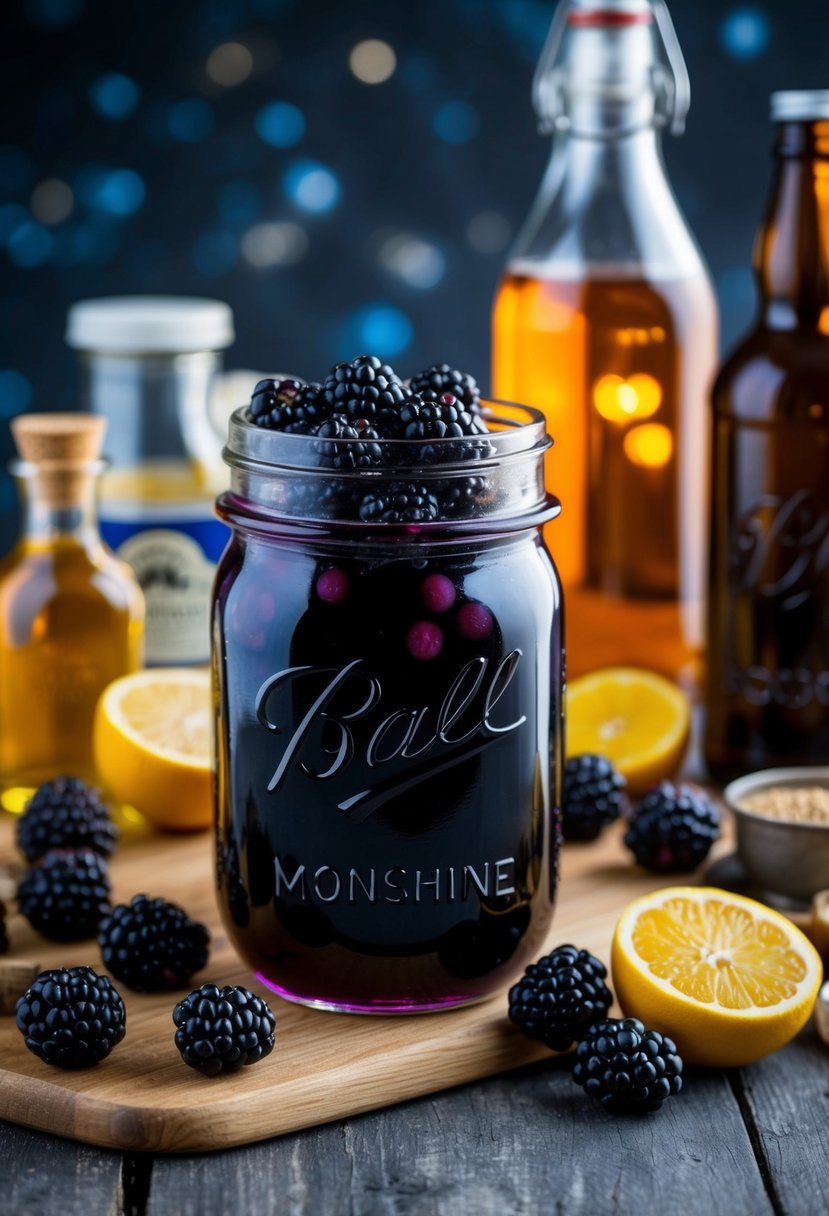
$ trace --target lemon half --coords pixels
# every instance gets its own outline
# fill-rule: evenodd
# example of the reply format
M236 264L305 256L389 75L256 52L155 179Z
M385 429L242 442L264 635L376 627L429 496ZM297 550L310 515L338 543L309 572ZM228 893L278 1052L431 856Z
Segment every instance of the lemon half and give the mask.
M212 768L211 759L212 715L209 672L190 668L156 668L125 676L111 683L103 692L96 707L93 731L94 759L101 780L115 800L133 806L157 826L186 830L207 827L212 818Z
M687 1063L726 1067L741 1066L766 1056L793 1038L809 1018L822 979L821 959L805 935L785 916L753 900L710 887L671 887L640 897L627 906L616 925L610 959L616 996L626 1016L634 1016L673 1038Z
M567 752L569 756L596 753L608 757L627 780L629 791L635 795L643 792L652 784L675 773L683 758L690 730L691 710L687 697L675 684L655 673L639 668L614 667L600 670L574 680L567 688Z

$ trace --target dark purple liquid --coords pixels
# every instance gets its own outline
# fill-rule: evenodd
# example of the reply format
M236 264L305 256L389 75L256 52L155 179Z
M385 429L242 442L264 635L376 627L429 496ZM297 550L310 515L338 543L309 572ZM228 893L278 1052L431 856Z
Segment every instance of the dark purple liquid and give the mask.
M284 996L341 1008L390 1012L445 1007L487 996L537 954L550 923L557 873L556 779L550 792L550 739L556 772L560 708L560 593L550 561L532 532L505 539L425 545L402 536L383 547L237 536L220 565L215 620L220 722L217 838L220 905L231 939L260 976Z

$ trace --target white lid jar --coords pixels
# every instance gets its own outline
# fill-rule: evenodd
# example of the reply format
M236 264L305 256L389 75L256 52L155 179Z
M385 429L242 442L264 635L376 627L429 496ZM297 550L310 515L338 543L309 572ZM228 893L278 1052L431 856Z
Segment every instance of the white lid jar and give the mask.
M209 600L214 568L227 540L227 528L214 517L213 499L227 482L220 455L224 435L210 421L209 401L222 364L222 351L235 340L230 306L218 300L165 296L136 296L86 300L69 308L65 341L79 353L79 406L108 419L106 453L111 465L101 485L100 524L103 538L134 570L143 589L147 606L146 649L148 663L202 663L209 658Z

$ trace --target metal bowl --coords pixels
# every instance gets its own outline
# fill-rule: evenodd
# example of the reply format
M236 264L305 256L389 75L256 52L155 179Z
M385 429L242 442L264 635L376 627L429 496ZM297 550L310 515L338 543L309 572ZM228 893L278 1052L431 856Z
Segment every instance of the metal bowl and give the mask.
M745 798L766 788L815 786L829 788L829 765L819 767L783 768L758 771L731 782L724 791L724 799L735 817L738 855L748 876L767 893L793 902L808 903L817 891L829 888L829 824L808 823L772 818L749 811L740 804Z

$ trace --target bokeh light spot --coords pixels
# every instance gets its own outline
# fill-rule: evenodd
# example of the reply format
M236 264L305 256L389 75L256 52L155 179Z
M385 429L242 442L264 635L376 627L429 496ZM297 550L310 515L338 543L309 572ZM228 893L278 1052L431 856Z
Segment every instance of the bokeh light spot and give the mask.
M446 263L444 255L438 247L432 243L408 233L399 233L388 237L381 246L378 255L378 259L383 267L411 286L421 290L427 290L435 287L445 275Z
M503 251L509 243L512 233L511 225L504 215L496 211L482 211L473 216L468 223L466 233L467 240L471 247L484 254L491 254Z
M10 417L27 409L31 403L32 395L32 387L28 379L20 372L14 369L2 369L0 373L0 415Z
M633 427L624 437L623 446L624 453L635 466L647 468L660 468L665 466L673 455L673 437L668 427L658 423L649 423Z
M91 87L89 94L91 104L103 117L115 121L128 117L136 108L139 98L139 89L132 79L122 73L110 73L97 79Z
M743 6L734 9L723 18L720 27L720 37L723 48L732 58L745 61L759 57L768 47L771 37L771 28L768 16L762 9L748 6Z
M52 251L52 237L48 230L40 224L30 220L19 225L11 234L8 241L8 253L13 263L20 268L29 269L37 268L47 261Z
M82 14L85 7L85 0L26 0L25 9L26 15L32 23L45 28L58 28L74 23Z
M208 76L216 83L225 87L234 87L244 82L250 75L253 69L253 57L249 49L241 43L232 41L220 44L212 51L207 60L206 69Z
M171 136L180 143L197 143L207 138L213 129L214 123L214 114L210 105L203 98L189 98L174 104L170 109L167 116L167 125Z
M284 176L283 183L286 195L295 205L307 212L321 214L328 212L337 204L340 196L340 185L337 177L332 170L315 161L301 160L290 166Z
M237 261L238 253L237 241L231 233L224 231L210 231L199 236L192 249L192 260L195 267L204 277L213 278L219 277L232 270Z
M67 183L58 178L49 178L38 184L31 196L31 210L36 219L47 225L59 224L71 214L74 203L73 192Z
M387 81L394 73L397 62L395 51L387 42L377 39L368 39L356 44L351 51L349 58L349 66L355 77L365 84L375 85Z
M635 373L626 379L613 373L601 377L594 386L594 403L598 413L608 421L623 423L652 416L660 407L662 400L662 388L658 381L648 373Z
M354 357L355 352L369 351L383 358L392 358L401 353L410 345L413 337L413 327L409 317L393 305L382 302L366 304L346 318L342 328L338 345L340 357L344 359Z
M470 141L478 135L480 128L480 120L477 110L470 103L460 100L454 100L443 103L434 114L432 126L435 134L447 144L462 144Z
M258 111L254 119L254 126L259 137L270 146L282 148L290 148L300 142L305 132L305 119L301 110L291 103L276 101L267 104Z
M135 213L143 204L146 192L143 180L137 172L131 169L111 169L99 166L87 166L78 174L75 184L75 194L91 210L118 217L126 217Z
M291 265L301 260L307 251L309 242L306 232L298 225L289 221L276 221L256 224L247 231L242 240L242 255L249 264L259 269L281 265Z

